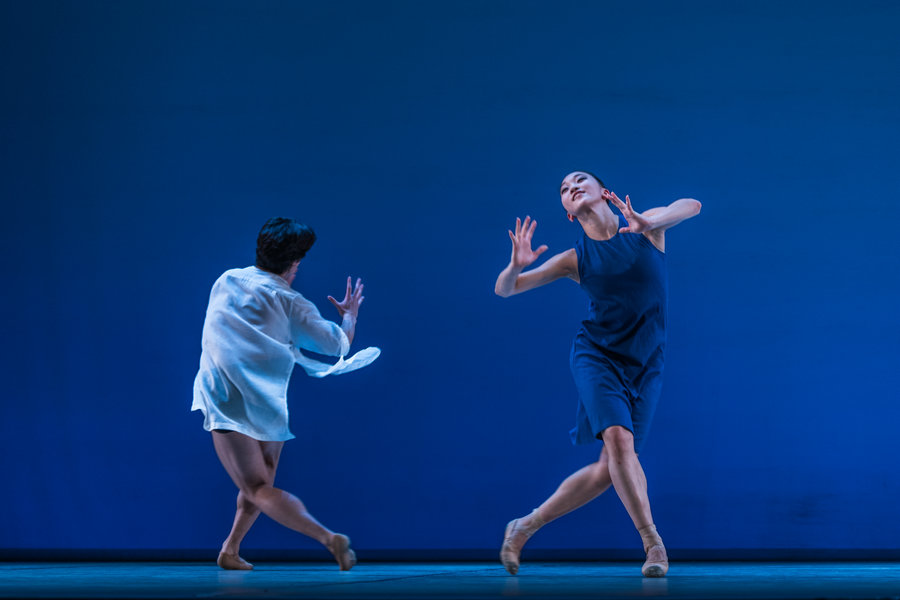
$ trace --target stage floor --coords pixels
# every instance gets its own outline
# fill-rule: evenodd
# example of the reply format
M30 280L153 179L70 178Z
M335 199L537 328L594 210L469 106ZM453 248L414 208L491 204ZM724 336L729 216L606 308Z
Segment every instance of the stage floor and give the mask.
M498 563L362 563L349 572L341 572L331 563L258 563L252 572L223 571L211 563L120 562L116 563L8 563L0 563L0 598L183 598L212 597L235 598L371 598L376 599L451 598L488 599L515 598L581 598L802 599L825 598L872 599L900 598L900 563L762 563L756 562L674 563L667 578L646 579L641 576L639 563L540 562L524 563L517 577L509 576Z

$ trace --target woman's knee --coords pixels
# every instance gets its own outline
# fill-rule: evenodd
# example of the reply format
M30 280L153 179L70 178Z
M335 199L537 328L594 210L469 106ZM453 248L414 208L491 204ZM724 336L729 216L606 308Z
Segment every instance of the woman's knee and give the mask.
M626 428L622 426L612 426L603 431L602 438L610 458L617 459L630 454L634 454L634 438L632 433Z

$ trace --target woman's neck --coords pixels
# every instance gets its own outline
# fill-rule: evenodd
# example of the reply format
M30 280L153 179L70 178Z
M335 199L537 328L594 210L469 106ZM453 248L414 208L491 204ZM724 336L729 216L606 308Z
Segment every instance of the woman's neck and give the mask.
M618 233L619 225L619 221L617 215L610 209L609 204L605 202L601 205L592 209L584 215L578 216L578 220L582 227L585 233L589 238L601 241L609 240Z

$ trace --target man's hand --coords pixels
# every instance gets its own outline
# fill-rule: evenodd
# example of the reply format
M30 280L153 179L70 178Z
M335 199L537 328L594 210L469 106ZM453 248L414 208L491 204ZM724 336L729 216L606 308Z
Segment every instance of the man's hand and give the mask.
M359 308L364 298L362 295L363 288L360 277L357 280L353 290L351 292L351 277L348 277L346 290L344 299L339 303L333 296L328 296L328 300L334 305L342 317L349 313L355 319L358 314Z

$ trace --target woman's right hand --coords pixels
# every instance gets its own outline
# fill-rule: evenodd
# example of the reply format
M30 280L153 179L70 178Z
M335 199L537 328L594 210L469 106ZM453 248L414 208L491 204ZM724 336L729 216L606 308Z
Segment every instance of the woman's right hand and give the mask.
M543 253L548 249L548 246L542 245L535 250L531 250L532 238L536 228L537 222L526 215L524 224L519 217L516 221L515 233L508 231L512 244L512 248L511 265L517 270L521 270L530 265Z

